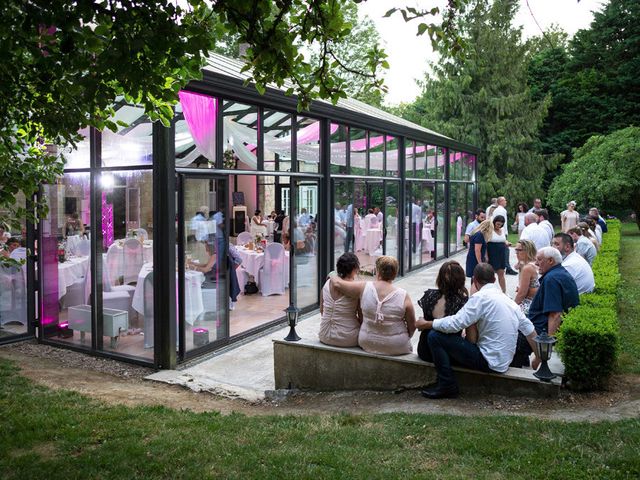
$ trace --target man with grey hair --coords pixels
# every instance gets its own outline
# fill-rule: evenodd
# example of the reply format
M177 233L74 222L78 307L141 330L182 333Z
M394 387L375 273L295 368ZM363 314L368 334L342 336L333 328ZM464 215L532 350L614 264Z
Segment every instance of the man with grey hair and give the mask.
M533 204L533 206L529 209L527 213L534 213L534 211L542 208L542 204L541 199L537 198L535 198Z
M562 265L571 275L575 280L579 294L592 292L595 287L594 277L593 272L589 264L584 258L574 251L574 245L572 237L566 233L559 233L554 236L552 242L554 247L561 253L562 259Z
M560 326L562 313L579 304L579 296L576 283L572 276L562 265L562 257L559 251L553 247L542 247L536 255L536 262L540 275L540 286L532 301L529 311L528 316L538 333L545 331L550 335L554 335ZM524 337L519 337L517 351L511 366L520 367L529 365L529 356L532 351L531 347Z
M521 234L520 239L525 240L530 240L536 245L536 249L539 250L550 245L550 239L546 229L538 224L538 216L534 213L527 213L525 216L525 227Z

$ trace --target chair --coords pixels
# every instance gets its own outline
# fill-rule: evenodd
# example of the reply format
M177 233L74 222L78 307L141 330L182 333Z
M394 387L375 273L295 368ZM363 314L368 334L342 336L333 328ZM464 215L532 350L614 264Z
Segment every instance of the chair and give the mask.
M103 269L102 273L103 283L103 306L106 308L111 308L125 310L129 312L129 321L132 322L132 319L137 316L136 312L132 307L132 303L135 290L135 286L129 285L112 285L109 280L110 277L109 272L109 267L107 263L103 263ZM108 304L112 304L116 303L121 304L121 300L123 297L122 292L126 292L129 297L129 301L128 308L125 309L108 306Z
M0 325L7 323L15 322L27 325L27 314L26 309L27 298L25 273L23 268L7 267L0 267Z
M246 232L243 232L239 233L236 241L236 245L244 245L252 241L252 237L250 233L245 231Z
M124 256L123 249L116 244L118 243L112 243L109 247L105 256L105 264L108 268L108 280L111 285L115 285L119 284L120 279L123 275Z
M262 296L267 296L275 294L284 294L286 289L285 266L286 257L283 245L278 243L272 243L267 245L264 254L264 264L258 272L258 281L261 290Z
M137 281L139 273L144 263L143 247L139 240L134 238L130 238L124 241L123 250L124 259L123 266L123 275L124 279L123 283L126 284Z

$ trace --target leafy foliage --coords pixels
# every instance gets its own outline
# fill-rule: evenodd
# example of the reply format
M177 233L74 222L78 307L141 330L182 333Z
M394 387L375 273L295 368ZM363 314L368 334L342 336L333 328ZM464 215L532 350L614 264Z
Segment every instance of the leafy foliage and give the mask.
M594 134L607 134L630 125L640 125L640 79L637 73L640 69L640 24L637 20L640 16L640 3L635 0L613 0L605 3L601 11L594 13L594 19L589 28L578 31L570 42L556 42L552 31L550 43L544 39L535 40L529 65L529 81L535 98L536 93L549 94L552 100L548 116L541 131L541 145L543 153L558 153L570 160L572 148L580 147Z
M504 195L512 202L527 200L540 195L544 172L554 166L556 159L544 157L538 153L537 136L547 110L548 98L533 101L527 83L527 45L522 42L520 30L510 26L517 9L517 2L510 0L496 0L489 5L488 0L475 0L467 11L457 18L458 29L467 48L464 58L441 50L441 61L433 67L434 73L425 80L422 94L414 104L404 107L398 112L410 120L480 147L481 153L478 160L480 168L481 202L485 203L491 196Z
M605 136L599 135L591 137L581 148L575 150L573 161L564 166L561 174L554 181L550 187L548 202L557 209L561 209L569 198L580 198L585 205L599 205L605 208L631 206L636 212L640 212L640 127L628 127Z
M594 262L593 269L596 286L596 293L581 295L580 305L564 316L562 325L558 333L558 346L565 368L565 376L570 381L572 388L589 390L605 387L616 365L620 340L616 299L620 279L618 267L618 257L620 246L620 221L611 219L608 223L609 231L604 237L603 249Z

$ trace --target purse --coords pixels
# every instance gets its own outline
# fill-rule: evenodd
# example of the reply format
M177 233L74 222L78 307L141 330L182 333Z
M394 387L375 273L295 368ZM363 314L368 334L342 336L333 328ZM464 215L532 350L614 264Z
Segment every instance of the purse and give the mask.
M259 290L255 281L249 281L245 284L244 293L246 295L248 295L258 293Z

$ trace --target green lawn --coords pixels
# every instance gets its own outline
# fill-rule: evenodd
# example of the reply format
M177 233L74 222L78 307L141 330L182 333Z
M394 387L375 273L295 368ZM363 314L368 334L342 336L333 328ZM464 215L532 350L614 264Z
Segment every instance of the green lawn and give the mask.
M17 374L17 369L8 361L0 361L0 475L1 479L162 479L337 478L475 478L509 479L520 478L557 478L638 478L640 474L640 420L593 423L563 423L513 417L471 417L413 414L248 417L241 415L222 416L216 413L199 414L162 408L106 406L71 392L58 392L39 387Z
M619 318L621 333L621 351L619 361L619 372L624 373L640 374L640 231L635 223L623 223L621 233L621 245L619 267L622 280L618 298Z

